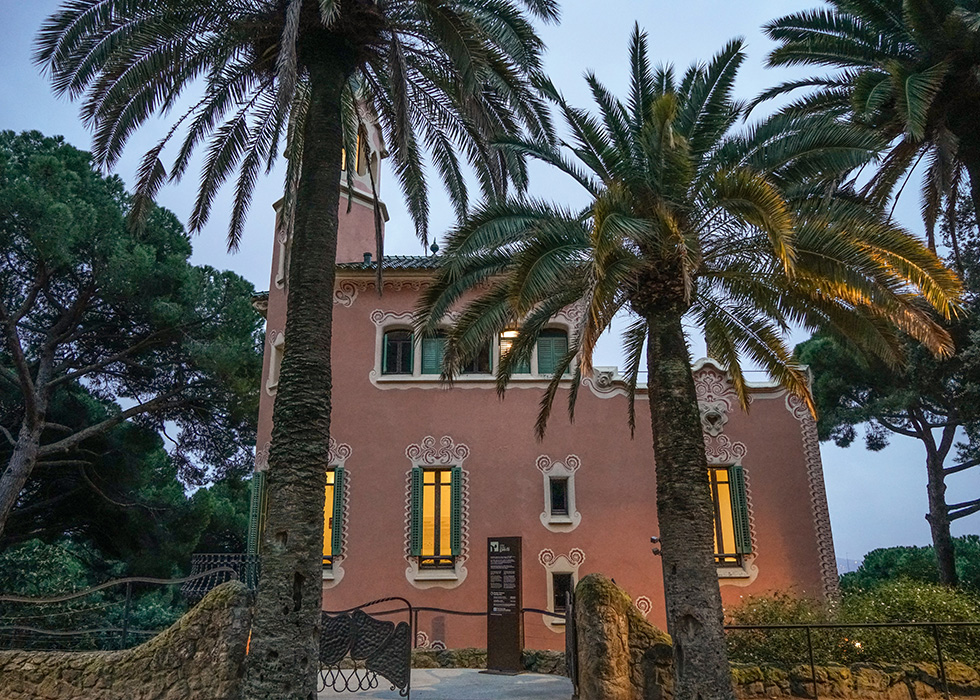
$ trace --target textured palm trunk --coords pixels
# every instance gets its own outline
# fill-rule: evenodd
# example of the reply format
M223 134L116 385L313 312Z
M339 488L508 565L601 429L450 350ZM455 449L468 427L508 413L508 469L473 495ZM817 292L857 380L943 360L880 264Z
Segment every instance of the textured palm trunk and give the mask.
M940 583L949 586L957 585L958 579L956 570L954 544L950 528L949 510L945 500L946 488L943 471L944 460L932 449L927 449L927 491L929 511L926 518L929 523L935 552L937 559Z
M689 354L679 312L646 314L650 333L647 354L649 403L651 412L657 487L657 514L660 534L668 629L673 640L675 700L734 700L724 636L722 606L714 558L713 507L709 488L704 443Z
M331 341L332 307L338 227L338 190L341 167L342 136L340 96L347 72L335 64L312 69L310 105L304 132L303 169L297 197L295 226L291 246L284 353L273 417L274 422L267 480L268 497L261 549L261 574L255 608L245 686L246 699L313 700L316 696L322 582L321 571L325 487L331 407Z

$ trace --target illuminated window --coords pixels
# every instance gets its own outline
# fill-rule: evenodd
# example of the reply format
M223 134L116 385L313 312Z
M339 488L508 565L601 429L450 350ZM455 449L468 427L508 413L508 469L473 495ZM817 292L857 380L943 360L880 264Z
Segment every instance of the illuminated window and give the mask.
M500 333L499 343L500 357L503 358L509 353L515 342L518 336L518 331L514 330L506 330ZM530 362L521 362L513 370L513 374L526 374L530 373Z
M413 370L413 336L410 330L391 330L384 334L382 369L382 374L412 374Z
M714 507L714 548L716 563L722 566L741 566L742 556L751 553L751 538L743 470L741 466L723 468L710 468L708 473L710 486Z
M324 512L323 559L323 567L327 569L332 568L336 557L342 553L343 539L343 506L345 471L343 467L336 467L327 470L326 477Z
M412 512L410 546L412 556L419 557L419 568L452 568L461 548L461 531L462 471L460 467L428 468L414 467L412 471Z

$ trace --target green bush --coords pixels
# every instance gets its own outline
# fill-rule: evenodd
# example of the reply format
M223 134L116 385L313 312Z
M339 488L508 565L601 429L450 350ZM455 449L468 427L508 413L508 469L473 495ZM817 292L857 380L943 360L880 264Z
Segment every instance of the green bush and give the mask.
M870 591L846 592L839 604L831 608L811 600L799 598L783 593L750 598L729 613L729 625L758 625L883 622L946 622L959 621L980 622L980 597L967 592L915 581L899 580L880 584ZM898 663L937 660L932 628L901 627L903 628L811 629L811 638L816 662L849 664L857 662ZM729 630L728 635L729 656L732 661L744 663L771 663L790 666L808 662L805 630ZM970 663L980 663L980 626L976 627L940 628L944 657Z

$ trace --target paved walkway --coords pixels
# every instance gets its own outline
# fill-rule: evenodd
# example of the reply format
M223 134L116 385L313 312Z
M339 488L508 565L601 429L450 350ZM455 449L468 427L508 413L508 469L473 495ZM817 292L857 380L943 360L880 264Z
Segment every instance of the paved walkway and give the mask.
M573 687L569 679L558 676L527 673L513 676L487 674L473 669L412 669L411 698L418 700L570 700ZM399 697L397 691L390 691L383 678L379 678L379 688L373 691L353 693L341 693L330 690L319 693L319 700L324 700L345 697L350 700L375 699L395 699Z

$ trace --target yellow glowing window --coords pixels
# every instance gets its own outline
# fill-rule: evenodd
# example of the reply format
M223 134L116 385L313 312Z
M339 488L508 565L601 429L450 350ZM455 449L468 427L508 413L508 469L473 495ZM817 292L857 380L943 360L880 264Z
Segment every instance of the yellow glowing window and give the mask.
M709 482L714 508L714 550L716 562L722 565L740 565L741 556L751 552L751 534L749 528L748 513L742 466L734 466L727 468L712 468L708 470Z
M411 543L412 555L419 557L420 566L424 568L452 566L460 548L460 528L461 472L459 468L424 469L417 467L413 469L413 495Z
M342 467L338 467L327 470L326 475L324 510L323 554L323 567L332 567L335 557L341 553L343 529L343 491L344 471Z

